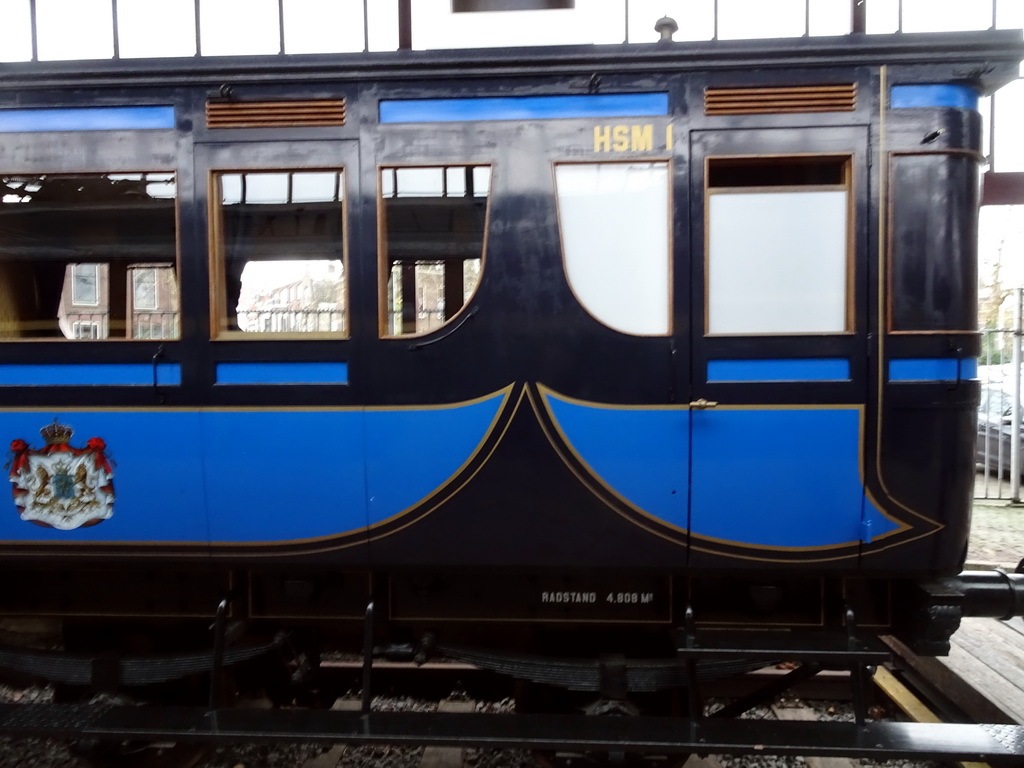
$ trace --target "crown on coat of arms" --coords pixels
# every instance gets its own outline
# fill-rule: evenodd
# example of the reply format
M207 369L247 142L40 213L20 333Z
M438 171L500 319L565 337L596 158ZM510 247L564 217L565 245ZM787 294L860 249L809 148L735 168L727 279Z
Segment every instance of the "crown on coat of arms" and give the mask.
M70 426L60 424L55 418L53 422L38 430L48 446L49 445L69 444L74 431Z

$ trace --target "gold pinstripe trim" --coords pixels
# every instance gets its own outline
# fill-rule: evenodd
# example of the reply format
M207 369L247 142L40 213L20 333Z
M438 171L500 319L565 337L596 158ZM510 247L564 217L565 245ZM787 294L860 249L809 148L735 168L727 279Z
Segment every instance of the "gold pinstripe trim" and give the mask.
M433 492L405 510L385 520L370 526L368 530L372 531L403 517L436 497L475 460L494 431L504 412L514 385L510 385L503 390L503 399L490 425L474 451L452 475ZM452 497L468 484L477 475L493 454L505 436L523 399L522 390L503 428L497 439L476 468L463 482L449 492L421 516L417 520L436 510L440 505ZM384 535L390 535L404 529L413 523L409 523ZM374 540L384 537L370 537Z
M734 548L797 554L860 547L863 543L860 539L838 544L806 547L769 546L732 541L696 533L668 522L645 511L628 500L606 482L577 451L557 420L546 398L551 396L564 402L600 409L619 410L634 410L691 411L688 405L643 406L594 403L562 395L539 382L534 385L542 402L539 407L530 392L528 395L546 438L572 474L593 494L616 513L650 533L678 544L678 539L667 536L661 531L652 528L623 513L605 500L595 485L634 513L664 529L668 529L690 537L693 550L721 555L720 551L700 546L700 541ZM858 414L858 475L865 499L873 504L882 516L897 526L893 531L873 537L871 541L879 541L908 531L911 527L901 520L891 516L884 507L876 503L866 488L864 463L865 407L856 404L771 405L743 404L728 406L718 406L716 410L746 411L751 410L856 410ZM775 563L779 558L749 556L731 553L727 556ZM552 435L540 412L541 407L561 440ZM823 558L816 561L823 561L856 557L858 552L838 558ZM585 469L589 476L585 476L576 468L576 464ZM807 558L800 558L800 562L817 562Z
M309 411L333 412L346 411L447 410L481 403L500 396L501 400L491 423L474 450L461 466L429 494L404 510L368 528L363 527L318 537L249 542L196 541L167 541L155 542L122 540L106 541L90 541L0 540L0 551L7 547L57 546L87 549L95 547L121 547L163 549L174 547L207 550L195 555L209 557L211 548L242 549L276 548L312 543L336 541L336 545L314 549L304 549L303 554L346 548L384 537L407 527L415 521L375 537L371 532L408 515L431 501L437 500L418 520L432 512L462 489L475 477L490 458L504 437L523 397L522 391L498 438L485 454L479 466L458 486L446 491L449 484L469 467L484 450L506 411L510 397L516 385L512 383L493 393L459 403L424 406L324 408L308 408ZM97 408L95 412L107 412L133 410L156 412L170 410L153 408L131 409ZM255 409L250 407L233 409L207 409L213 411L219 410L246 411L291 411L296 409ZM295 552L261 552L260 556L294 556ZM229 551L216 553L224 557L251 556L251 551L238 556ZM41 408L19 408L2 411L39 412ZM189 556L189 553L173 553L166 556ZM153 551L146 556L164 556ZM197 412L197 408L176 410ZM356 539L344 543L340 539ZM37 554L19 552L19 555ZM80 412L88 409L73 409Z
M887 289L889 266L887 247L889 221L886 199L888 193L889 155L886 146L886 118L888 102L888 73L886 65L881 65L879 74L880 100L878 159L878 231L877 254L878 261L877 280L877 322L878 334L876 426L875 443L875 475L880 489L886 496L888 501L907 513L934 526L933 529L899 544L907 543L935 534L944 529L945 525L915 510L898 500L888 487L883 473L882 458L883 410L886 380L885 345L887 330L887 309L889 298ZM865 493L878 509L884 508L865 486ZM888 549L895 545L873 550L870 554Z

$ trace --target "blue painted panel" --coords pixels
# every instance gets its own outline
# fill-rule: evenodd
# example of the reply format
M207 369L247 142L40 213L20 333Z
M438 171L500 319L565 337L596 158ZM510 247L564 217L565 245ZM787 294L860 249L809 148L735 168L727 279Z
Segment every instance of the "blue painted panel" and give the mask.
M208 539L206 502L203 496L203 455L198 414L185 412L46 411L0 413L0 440L5 445L16 439L24 439L32 449L41 449L45 444L38 431L56 418L75 430L70 445L83 448L91 437L100 437L106 444L105 454L113 469L114 502L112 516L92 527L64 531L38 526L20 519L10 489L0 500L0 541L80 542L131 542L140 541L205 543Z
M343 362L329 363L280 363L218 363L216 367L216 384L221 385L286 384L346 384L348 380L347 373L347 364Z
M821 547L860 541L867 523L875 538L898 527L865 502L859 471L859 412L854 409L777 409L697 411L693 413L691 515L691 533L724 541L771 547ZM735 493L736 483L741 483L746 492Z
M688 410L679 408L635 408L591 405L567 401L547 393L545 401L569 446L603 484L638 509L682 530L687 527L688 426L690 415Z
M978 358L962 358L960 361L960 379L974 379L978 378Z
M364 414L360 411L255 411L207 412L202 414L205 466L205 482L210 510L210 536L214 542L262 542L315 538L362 529L366 524L365 468L363 450Z
M368 520L379 522L395 516L430 496L469 461L490 431L508 393L500 393L478 402L444 407L299 411L261 410L187 412L183 411L44 411L0 413L0 441L24 440L35 450L45 445L38 431L56 418L76 430L70 445L83 448L91 437L101 437L107 445L106 455L113 465L114 509L112 517L92 527L61 531L40 527L20 519L13 497L0 504L0 541L125 542L187 542L202 546L209 542L273 542L317 538L364 530Z
M645 93L641 94L611 94L515 97L397 100L380 102L380 123L456 122L490 120L515 120L573 118L601 118L635 116L662 116L668 114L668 93Z
M0 365L0 386L153 386L153 365L148 363L131 364L18 364ZM178 386L181 382L181 373L179 364L157 364L157 384L164 386Z
M0 109L0 132L23 132L164 129L175 128L174 108L169 106L147 106L143 107L111 107L44 109Z
M707 381L712 382L835 381L850 380L850 365L847 359L775 359L773 360L712 360L708 362Z
M977 110L978 106L978 94L973 88L963 85L935 84L927 85L907 85L893 86L891 90L890 103L891 108L952 107Z
M942 358L938 359L895 359L889 361L889 381L930 381L934 380L955 381L961 377L961 368L959 358ZM974 375L966 378L973 378L977 376L976 361Z
M507 393L500 393L480 401L462 405L416 409L391 409L369 410L365 412L367 493L369 500L369 524L375 525L390 519L422 501L441 487L476 453L487 436L507 397Z

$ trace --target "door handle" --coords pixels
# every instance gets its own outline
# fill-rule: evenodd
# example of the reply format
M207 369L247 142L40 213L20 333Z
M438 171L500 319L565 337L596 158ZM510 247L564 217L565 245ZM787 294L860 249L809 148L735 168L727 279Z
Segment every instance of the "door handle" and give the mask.
M720 404L716 401L708 400L704 398L689 402L689 406L693 409L709 409L717 407Z

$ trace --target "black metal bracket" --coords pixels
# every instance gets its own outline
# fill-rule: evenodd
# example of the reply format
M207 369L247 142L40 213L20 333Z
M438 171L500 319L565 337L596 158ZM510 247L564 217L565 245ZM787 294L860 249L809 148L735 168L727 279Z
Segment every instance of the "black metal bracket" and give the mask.
M851 662L851 680L855 721L858 726L863 726L867 718L867 699L868 693L867 688L870 678L867 672L867 665L863 660L855 658ZM856 618L852 608L847 607L845 613L845 620L849 650L853 651L859 646L856 630Z
M626 700L628 693L627 666L625 657L619 654L603 655L599 660L599 675L600 685L599 692L602 697L613 700Z
M697 657L693 655L687 655L686 660L687 692L688 713L691 724L691 741L696 739L696 729L703 717L703 702L700 692L697 671ZM692 649L696 647L696 629L694 613L692 607L688 605L684 614L684 622L685 644L687 649Z
M215 733L219 730L218 725L217 710L222 702L222 695L224 659L227 625L227 615L230 604L230 597L226 597L219 602L216 611L214 625L214 643L208 707L208 714L212 731Z
M374 604L371 600L366 607L364 623L364 635L361 706L360 710L362 714L369 714L372 700L372 665L374 649Z

